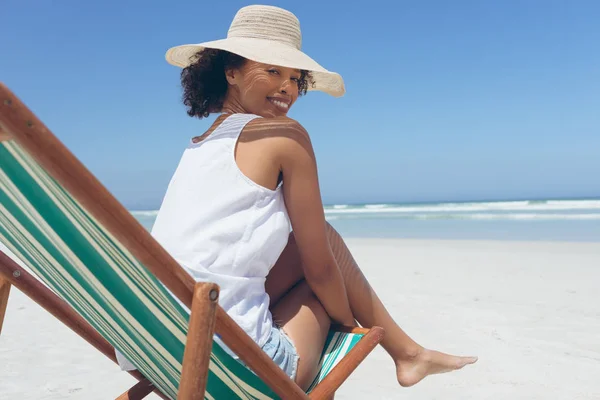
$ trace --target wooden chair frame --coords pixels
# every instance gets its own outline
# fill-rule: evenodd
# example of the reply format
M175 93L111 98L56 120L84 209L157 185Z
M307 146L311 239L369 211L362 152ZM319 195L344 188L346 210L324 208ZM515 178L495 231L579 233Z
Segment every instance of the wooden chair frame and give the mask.
M325 399L331 396L383 338L384 333L382 327L362 328L338 327L341 331L365 334L362 338L328 375L308 395L293 382L227 314L217 303L219 287L212 283L196 282L152 237L148 231L132 216L84 166L4 84L0 83L0 140L14 140L34 158L50 175L64 186L113 236L127 247L132 254L146 266L151 273L191 310L187 342L185 348L178 400L204 399L213 334L218 333L226 345L282 399ZM15 286L116 363L114 348L68 305L6 255L0 252L0 327L1 331L11 285ZM130 373L140 381L116 399L141 399L153 391L163 398L168 398L161 393L138 370Z

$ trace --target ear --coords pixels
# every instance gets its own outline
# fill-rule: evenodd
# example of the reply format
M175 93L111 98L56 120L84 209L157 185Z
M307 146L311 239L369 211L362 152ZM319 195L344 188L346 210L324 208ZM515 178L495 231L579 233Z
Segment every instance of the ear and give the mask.
M239 71L233 68L231 68L227 70L226 69L225 74L226 78L229 85L235 86L240 77L240 75Z

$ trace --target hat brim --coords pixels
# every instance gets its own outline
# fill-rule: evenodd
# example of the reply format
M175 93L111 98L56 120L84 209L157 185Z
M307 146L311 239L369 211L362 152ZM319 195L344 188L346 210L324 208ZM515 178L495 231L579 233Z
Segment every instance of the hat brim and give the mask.
M169 49L166 54L166 60L171 64L183 68L187 67L192 61L192 57L198 52L206 48L225 50L257 62L310 71L313 78L314 84L309 86L308 90L315 90L322 91L336 97L342 96L345 92L344 82L339 74L327 70L301 51L282 43L264 39L250 38L229 38L197 44L180 45Z

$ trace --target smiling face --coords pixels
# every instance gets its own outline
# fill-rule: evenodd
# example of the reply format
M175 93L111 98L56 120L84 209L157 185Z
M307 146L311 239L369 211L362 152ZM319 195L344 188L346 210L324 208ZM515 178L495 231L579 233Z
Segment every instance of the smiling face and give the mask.
M299 93L299 85L302 75L301 71L297 69L265 64L247 60L241 68L226 70L226 77L228 84L228 91L222 108L222 112L255 114L267 118L281 116L285 116L298 97Z

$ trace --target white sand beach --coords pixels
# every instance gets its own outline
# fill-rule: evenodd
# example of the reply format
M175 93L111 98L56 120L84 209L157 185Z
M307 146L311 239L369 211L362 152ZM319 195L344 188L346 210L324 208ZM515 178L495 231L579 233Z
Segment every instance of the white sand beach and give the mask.
M430 377L410 389L399 387L395 381L393 364L381 348L376 349L340 389L335 399L569 399L600 399L600 243L459 241L350 239L348 244L365 273L391 312L406 331L424 346L451 353L480 356L479 362L458 372ZM0 342L0 399L113 399L134 383L133 379L18 291L12 289Z

